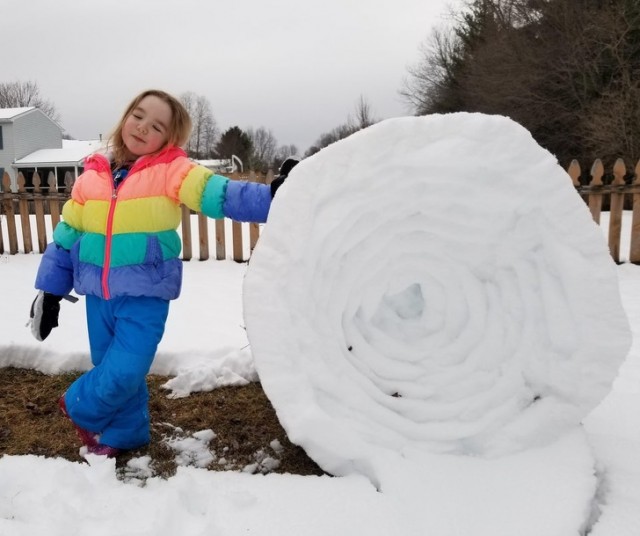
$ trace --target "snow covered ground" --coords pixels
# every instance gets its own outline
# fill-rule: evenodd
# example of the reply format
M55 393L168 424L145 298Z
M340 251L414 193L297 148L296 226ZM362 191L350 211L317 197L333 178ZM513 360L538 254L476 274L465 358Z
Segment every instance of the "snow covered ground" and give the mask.
M113 461L89 456L87 465L31 456L0 457L0 532L3 536L83 534L112 535L212 535L342 535L365 534L512 536L569 536L587 533L597 536L637 536L640 532L640 345L640 267L625 265L611 268L611 276L619 278L620 296L634 336L632 346L619 370L615 365L613 387L599 405L585 417L583 426L567 426L565 432L501 456L461 455L453 449L441 452L418 445L401 455L376 443L376 436L364 445L364 460L374 467L358 467L337 478L231 472L214 473L198 468L197 460L207 454L207 441L215 441L215 431L202 431L193 439L191 453L176 475L166 481L152 476L148 458L132 460L126 480L116 478ZM186 262L183 296L172 304L167 330L151 372L175 377L168 383L168 396L186 396L193 391L258 379L243 320L243 280L248 266L226 261ZM59 326L44 343L35 342L25 324L34 294L32 283L41 255L0 256L0 366L20 366L52 373L89 367L83 305L63 302ZM332 456L353 452L350 435L338 435L331 455L315 452L322 462L331 463ZM323 377L327 394L340 393L341 378ZM288 384L293 398L307 394L302 375L299 386ZM610 312L611 302L596 303L604 315ZM465 435L463 427L454 425L454 438ZM308 441L313 433L305 428L300 438ZM259 344L264 345L264 331L257 327ZM312 438L310 445L321 446L322 438ZM359 428L360 414L350 417ZM448 439L444 443L450 447L459 439ZM273 380L274 372L268 366L266 374ZM384 413L372 410L373 420ZM286 355L281 366L291 366ZM599 364L606 375L609 365ZM525 279L523 288L535 283Z
M485 526L475 526L476 536L497 536L489 519L495 513L513 515L513 526L523 528L521 534L569 536L575 532L543 532L545 526L554 525L567 514L562 504L566 493L592 493L594 484L587 452L578 452L573 466L568 468L543 463L554 456L553 448L512 461L512 465L477 467L471 473L467 459L451 457L429 459L422 489L416 489L413 475L403 474L408 484L401 501L392 490L380 493L365 477L355 475L337 478L287 475L251 475L238 472L213 473L193 466L180 468L176 476L165 481L152 477L142 489L136 477L127 482L116 480L113 461L93 459L89 465L32 456L0 457L0 534L6 536L90 534L101 535L241 535L372 535L411 534L403 529L428 511L433 534L455 534L456 523L464 527L467 519L490 517ZM172 305L171 321L153 372L176 376L175 385L178 394L223 383L257 378L243 327L240 293L246 266L229 261L186 262L184 295ZM623 302L634 331L634 344L607 399L587 418L585 427L602 480L599 495L599 520L591 534L599 536L637 536L640 532L640 323L640 266L622 265L617 268ZM82 304L63 303L60 325L44 343L34 341L25 325L33 293L31 283L40 255L0 256L0 282L2 333L0 344L0 365L29 367L51 373L89 366ZM465 482L457 505L440 502L444 491L455 490L459 482ZM540 516L537 504L551 494L559 510ZM449 472L447 490L431 487L434 476ZM131 477L148 474L147 460L141 458L131 470ZM576 437L568 437L554 448L561 453L570 449ZM576 479L575 467L583 470L585 478ZM520 524L534 521L532 528Z

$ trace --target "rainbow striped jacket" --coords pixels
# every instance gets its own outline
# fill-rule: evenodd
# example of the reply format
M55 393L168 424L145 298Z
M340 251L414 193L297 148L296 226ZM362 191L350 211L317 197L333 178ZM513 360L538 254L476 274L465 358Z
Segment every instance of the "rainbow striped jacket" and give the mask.
M176 230L181 222L181 203L212 218L228 217L237 221L265 222L271 205L271 194L269 185L230 180L192 162L181 148L170 147L157 154L141 157L135 163L122 183L115 188L109 161L104 155L96 154L86 159L85 170L74 184L71 197L63 206L63 219L55 228L52 242L45 251L36 276L35 288L57 295L67 295L73 287L78 294L94 295L106 299L119 296L142 296L175 299L180 293L182 279L181 240Z

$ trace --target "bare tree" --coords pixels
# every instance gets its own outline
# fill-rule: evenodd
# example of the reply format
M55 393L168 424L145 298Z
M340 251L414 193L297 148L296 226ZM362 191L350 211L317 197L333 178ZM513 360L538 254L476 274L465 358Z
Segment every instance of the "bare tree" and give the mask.
M249 162L250 168L256 171L266 172L269 168L274 159L277 146L277 141L271 130L268 130L264 127L260 127L254 131L253 128L247 129L247 134L252 144L252 150Z
M379 121L374 118L371 105L363 95L361 94L357 103L354 118L349 120L349 123L358 130L366 128Z
M289 157L299 158L299 154L298 149L296 145L291 144L281 146L277 149L273 160L271 164L271 168L275 171L279 169L281 164Z
M361 95L356 105L355 119L348 115L346 123L339 125L327 133L323 133L313 145L306 150L305 157L315 154L323 148L335 142L345 138L356 132L373 124L379 121L374 119L371 111L371 107L365 98Z
M53 103L43 98L40 94L40 90L37 82L31 81L16 81L12 82L0 83L0 108L33 107L39 108L44 113L51 119L59 124L60 117Z
M638 158L640 151L640 122L638 98L640 73L640 3L630 0L468 0L449 30L437 30L423 49L422 61L409 70L409 78L401 92L417 114L471 111L506 115L526 126L539 143L556 155L563 165L573 158L615 157Z
M590 31L589 38L591 42L590 67L585 74L589 84L595 90L592 95L583 89L582 93L587 95L584 101L585 114L579 124L579 133L592 158L597 156L609 161L621 156L634 164L640 157L640 5L636 2L620 0L611 4L617 4L617 9L604 9L599 11L597 19L598 31Z
M215 121L210 103L206 97L190 92L186 92L180 95L180 100L187 110L192 120L192 132L186 148L189 155L195 158L207 158L212 155L218 132L217 126Z

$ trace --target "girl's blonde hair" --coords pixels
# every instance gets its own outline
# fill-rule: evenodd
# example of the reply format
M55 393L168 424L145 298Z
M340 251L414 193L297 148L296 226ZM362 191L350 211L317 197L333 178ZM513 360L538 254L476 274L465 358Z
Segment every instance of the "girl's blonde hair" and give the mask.
M113 152L114 158L116 163L123 163L126 159L126 149L122 135L123 126L127 118L145 97L150 96L154 96L162 100L168 104L172 112L170 124L168 126L168 138L166 146L173 145L180 147L186 144L190 136L192 125L191 119L184 105L176 98L162 90L150 89L141 93L132 100L125 110L121 118L110 137L109 145Z

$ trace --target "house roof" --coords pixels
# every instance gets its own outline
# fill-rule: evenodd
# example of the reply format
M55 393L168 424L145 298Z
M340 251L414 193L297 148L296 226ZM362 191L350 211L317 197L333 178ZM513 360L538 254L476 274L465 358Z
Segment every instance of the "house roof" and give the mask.
M84 159L91 154L95 152L103 146L104 142L97 140L62 140L63 144L63 148L41 149L13 162L13 167L18 168L45 167L69 167L82 166Z
M207 167L212 167L227 166L231 165L231 159L199 159L194 161L198 163L198 164Z
M0 108L0 122L7 122L12 120L18 116L35 109L35 107L21 107L17 108Z

